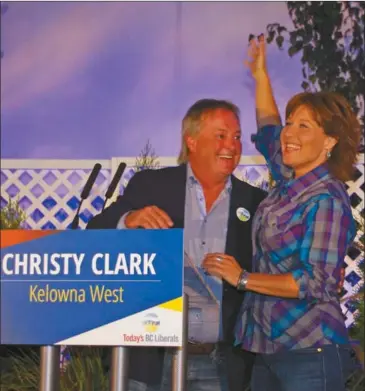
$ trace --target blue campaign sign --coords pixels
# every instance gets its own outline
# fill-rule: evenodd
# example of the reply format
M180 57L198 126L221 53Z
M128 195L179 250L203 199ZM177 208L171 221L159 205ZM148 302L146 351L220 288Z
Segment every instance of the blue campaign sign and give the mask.
M181 346L182 336L183 262L183 230L179 229L164 230L104 230L50 231L1 231L1 344L67 345L146 346Z

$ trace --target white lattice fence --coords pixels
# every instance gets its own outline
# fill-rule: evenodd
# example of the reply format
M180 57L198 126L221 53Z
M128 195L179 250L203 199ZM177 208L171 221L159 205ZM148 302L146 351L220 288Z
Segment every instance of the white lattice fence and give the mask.
M69 229L79 203L81 191L96 161L90 160L17 160L3 159L1 163L1 208L5 205L10 197L18 200L28 216L25 228L32 229ZM111 179L121 161L126 162L127 167L120 182L119 191L114 194L121 193L134 173L134 158L114 158L114 159L101 161L103 167L100 173L88 199L84 201L80 215L80 228L84 228L91 217L101 210L104 200L104 195ZM235 172L236 176L257 186L261 187L267 183L268 175L267 169L261 157L243 157L239 166ZM355 248L351 248L346 259L346 277L344 285L345 297L349 296L358 290L363 282L360 277L358 268L359 262L363 260L363 255ZM364 207L364 157L362 156L358 166L355 180L347 184L354 212L360 212ZM343 309L348 327L353 323L354 310L349 303L344 302ZM175 165L177 160L173 158L160 158L161 167Z
M25 162L17 162L18 168L10 168L8 162L2 160L1 179L1 206L7 203L8 198L18 199L21 206L27 214L26 228L33 229L68 229L78 206L82 189L95 162L84 162L80 164L68 161L62 162L50 162L47 168L47 161L37 164ZM88 220L101 209L103 201L102 197L109 183L110 169L102 169L99 174L95 185L92 190L89 198L84 202L80 215L80 226L84 227Z

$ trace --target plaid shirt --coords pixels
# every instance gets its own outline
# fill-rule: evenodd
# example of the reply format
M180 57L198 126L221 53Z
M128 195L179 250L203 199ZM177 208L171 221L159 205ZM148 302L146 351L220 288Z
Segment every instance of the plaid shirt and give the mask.
M281 126L266 126L260 130L255 140L257 149L263 154L267 161L276 185L265 200L261 203L255 215L253 225L253 272L273 274L291 273L299 287L299 297L295 299L283 298L248 292L243 303L236 329L236 344L242 344L243 349L256 352L269 354L284 349L293 349L319 346L332 343L342 344L349 342L337 291L341 270L348 247L354 238L356 231L349 198L344 185L330 175L326 164L320 166L298 179L294 179L291 170L283 165L280 147Z

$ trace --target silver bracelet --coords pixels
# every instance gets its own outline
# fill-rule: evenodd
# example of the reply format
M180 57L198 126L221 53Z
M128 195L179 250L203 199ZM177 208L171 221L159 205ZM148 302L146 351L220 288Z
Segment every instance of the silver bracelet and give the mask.
M246 290L246 287L250 273L249 273L245 270L243 270L240 275L237 285L237 290L242 291Z

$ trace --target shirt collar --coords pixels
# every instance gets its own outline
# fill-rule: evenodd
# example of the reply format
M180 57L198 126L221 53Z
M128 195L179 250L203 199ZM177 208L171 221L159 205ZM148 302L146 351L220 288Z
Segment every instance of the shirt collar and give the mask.
M190 188L197 184L200 186L201 186L199 181L198 180L195 176L189 163L187 165L187 181L188 185ZM231 192L232 188L232 183L231 176L230 174L225 184L225 188L224 190L229 193Z
M292 179L283 183L281 187L280 192L287 193L289 197L293 197L297 196L304 191L314 183L327 177L330 175L327 162L319 166L318 166L311 171L304 175L296 179Z

